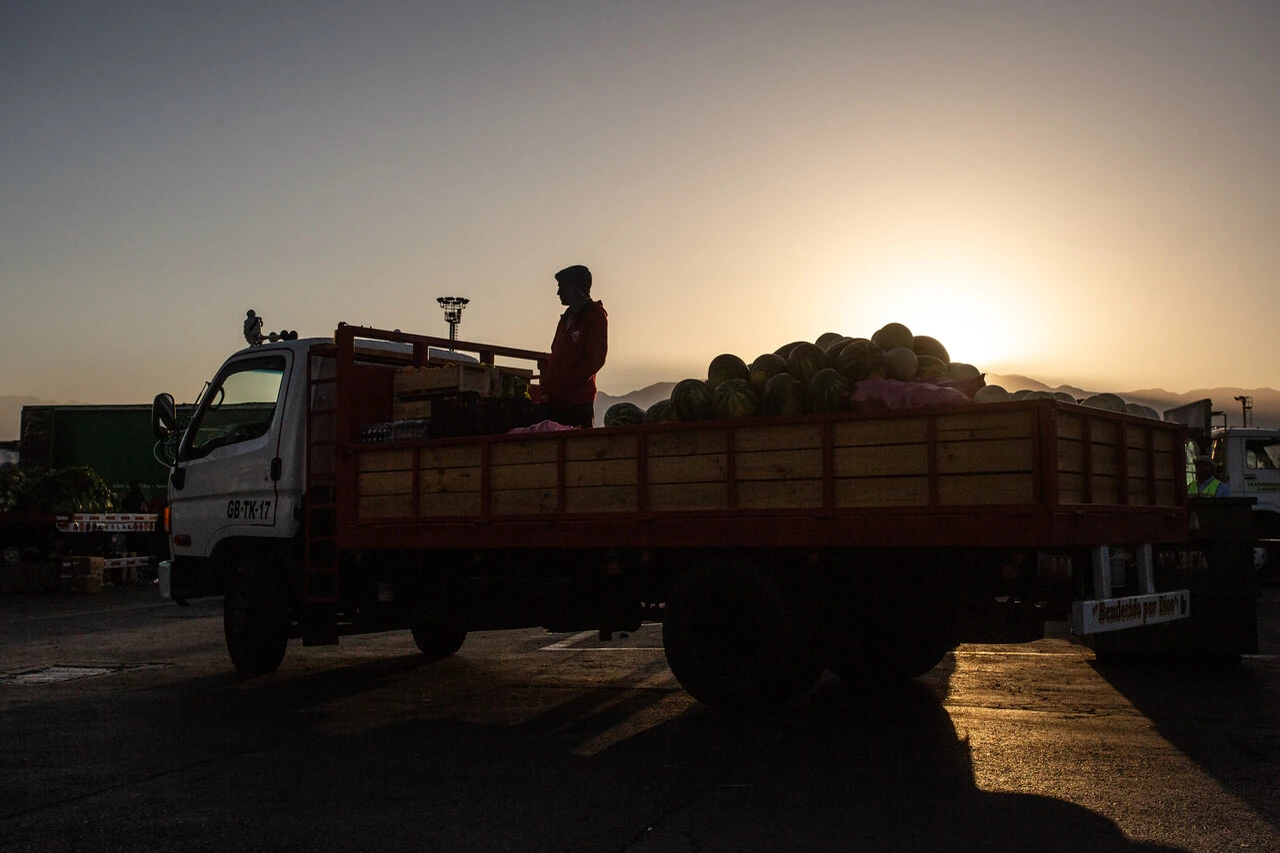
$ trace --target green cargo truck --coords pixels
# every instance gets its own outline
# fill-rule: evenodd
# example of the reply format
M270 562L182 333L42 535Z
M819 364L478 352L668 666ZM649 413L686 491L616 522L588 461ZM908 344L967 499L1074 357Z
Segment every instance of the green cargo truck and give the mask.
M139 481L147 498L164 497L167 488L168 466L162 459L164 451L152 433L150 404L142 405L44 405L24 406L21 414L19 467L29 471L57 468L88 467L94 470L118 496L125 495L133 481Z

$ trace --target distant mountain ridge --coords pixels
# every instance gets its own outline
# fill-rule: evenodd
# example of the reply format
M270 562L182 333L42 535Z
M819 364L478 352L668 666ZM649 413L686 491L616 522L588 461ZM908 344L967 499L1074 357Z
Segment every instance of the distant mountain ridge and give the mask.
M1241 426L1242 408L1236 397L1249 396L1253 398L1254 426L1280 429L1280 391L1266 387L1251 390L1226 386L1179 393L1158 389L1144 389L1117 393L1127 401L1150 406L1162 413L1168 409L1207 398L1213 400L1215 410L1226 413L1228 426ZM665 381L652 384L623 395L598 394L595 407L597 424L602 424L604 412L616 402L631 402L645 409L658 400L668 398L676 381ZM30 405L57 405L57 402L30 396L0 396L0 440L9 441L19 439L21 408ZM1065 391L1079 400L1097 392L1066 384L1051 386L1026 376L988 374L986 380L988 385L1000 385L1010 391L1025 389L1036 390Z
M1145 389L1118 393L1125 401L1150 406L1162 413L1166 410L1207 398L1213 401L1215 411L1225 412L1229 426L1240 426L1242 422L1242 405L1234 399L1241 396L1253 397L1253 426L1280 429L1280 391L1271 388L1245 389L1233 387L1218 387L1210 389L1198 389L1183 393L1170 392L1163 389ZM595 406L596 424L602 424L604 414L611 405L620 402L631 402L644 409L661 399L667 399L676 381L656 383L620 396L598 393ZM1033 390L1064 391L1079 401L1098 392L1071 385L1052 386L1022 375L986 374L987 385L999 385L1011 392L1024 389Z

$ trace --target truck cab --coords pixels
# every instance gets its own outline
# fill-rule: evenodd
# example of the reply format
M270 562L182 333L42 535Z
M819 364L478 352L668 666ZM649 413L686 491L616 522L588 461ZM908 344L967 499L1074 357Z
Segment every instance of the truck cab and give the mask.
M236 551L268 549L285 558L300 530L305 471L305 404L307 375L306 352L318 339L303 339L248 347L229 356L202 392L179 442L169 481L170 530L172 563L161 571L165 594L176 599L223 592L230 555ZM167 425L173 406L170 395L160 395L155 402L160 429L177 430L176 417Z
M1211 442L1211 454L1221 479L1228 483L1234 497L1254 498L1255 524L1261 539L1280 540L1280 430L1248 427L1227 427L1213 430Z

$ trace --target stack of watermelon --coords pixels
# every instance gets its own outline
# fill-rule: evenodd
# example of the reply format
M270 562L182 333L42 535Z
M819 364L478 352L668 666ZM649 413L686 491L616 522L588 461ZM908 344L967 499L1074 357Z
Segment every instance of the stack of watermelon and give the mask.
M956 385L970 397L983 383L982 374L971 364L952 361L945 347L933 337L914 335L904 324L889 323L867 339L826 332L813 342L797 341L756 357L750 364L735 354L721 354L709 363L706 379L684 379L675 385L669 399L656 402L645 411L630 403L615 403L604 415L605 426L678 421L733 419L760 416L787 416L848 410L851 406L851 394L857 383L872 379L891 379Z

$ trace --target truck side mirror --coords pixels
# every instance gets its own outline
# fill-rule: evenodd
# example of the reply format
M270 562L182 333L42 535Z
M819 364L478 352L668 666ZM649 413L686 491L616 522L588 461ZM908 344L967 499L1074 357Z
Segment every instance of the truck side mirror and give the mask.
M163 393L156 396L153 401L152 414L152 430L154 435L159 438L164 438L177 430L177 420L175 402L171 394Z

